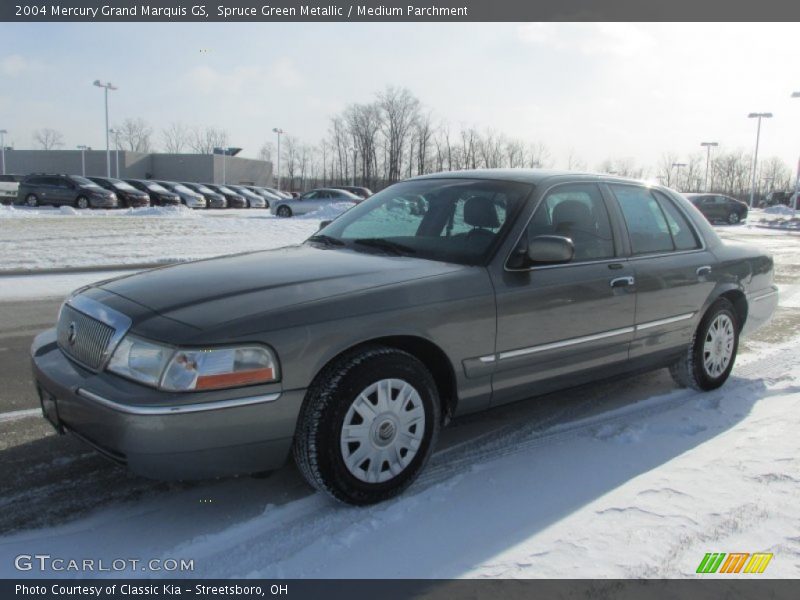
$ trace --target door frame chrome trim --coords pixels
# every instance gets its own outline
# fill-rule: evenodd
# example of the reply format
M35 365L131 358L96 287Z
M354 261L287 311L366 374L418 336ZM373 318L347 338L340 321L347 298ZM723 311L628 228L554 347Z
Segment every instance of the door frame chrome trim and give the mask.
M151 406L123 404L109 399L83 388L78 388L75 394L115 411L138 416L160 416L204 412L231 408L235 408L271 402L278 400L281 394L277 393L192 404L165 406Z
M502 352L498 353L498 359L501 360L561 348L626 334L635 332L635 327L631 326L627 327L575 338L514 350Z

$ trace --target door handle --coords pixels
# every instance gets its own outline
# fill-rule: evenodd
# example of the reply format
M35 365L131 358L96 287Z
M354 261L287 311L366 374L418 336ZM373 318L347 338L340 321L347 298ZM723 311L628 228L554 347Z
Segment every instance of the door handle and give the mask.
M615 278L610 281L610 287L614 288L630 286L634 285L635 281L634 277L630 276L626 276L622 277Z
M710 265L706 265L697 268L696 273L698 277L701 277L709 275L712 271L712 267Z

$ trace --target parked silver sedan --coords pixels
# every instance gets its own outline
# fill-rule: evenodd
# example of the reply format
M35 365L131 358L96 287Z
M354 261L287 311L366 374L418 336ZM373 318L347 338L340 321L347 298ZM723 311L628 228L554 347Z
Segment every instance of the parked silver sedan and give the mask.
M269 204L264 197L241 185L235 185L227 184L226 187L243 196L245 199L249 208L268 208Z
M178 182L166 181L159 180L155 182L164 187L168 190L178 195L181 199L181 203L190 208L207 208L207 200L202 194Z
M363 199L349 192L342 190L327 188L319 188L307 192L296 198L287 199L283 199L271 205L271 211L274 215L285 218L309 213L334 203L348 202L357 203L361 202Z

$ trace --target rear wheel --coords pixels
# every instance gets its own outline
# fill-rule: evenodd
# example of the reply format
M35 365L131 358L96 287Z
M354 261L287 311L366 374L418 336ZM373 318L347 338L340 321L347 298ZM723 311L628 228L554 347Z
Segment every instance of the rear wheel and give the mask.
M76 207L80 209L85 209L90 208L90 203L88 199L84 196L80 196L76 199L75 203Z
M681 386L703 391L715 389L723 385L729 376L734 364L738 348L740 326L732 304L727 299L721 298L710 307L700 324L689 347L683 356L670 367L670 372L674 380Z
M727 220L729 224L730 224L734 225L739 223L740 221L740 217L738 213L736 212L731 212L728 216Z
M400 493L412 483L428 460L437 439L440 420L440 405L435 382L426 367L412 355L396 349L382 346L373 346L345 355L324 369L309 389L299 417L293 450L295 460L307 481L314 487L341 501L358 505L380 502Z
M278 208L277 213L278 216L283 218L287 218L292 216L292 212L290 208L287 206L283 205Z
M37 207L39 203L37 196L34 194L28 194L25 199L25 204L29 207Z

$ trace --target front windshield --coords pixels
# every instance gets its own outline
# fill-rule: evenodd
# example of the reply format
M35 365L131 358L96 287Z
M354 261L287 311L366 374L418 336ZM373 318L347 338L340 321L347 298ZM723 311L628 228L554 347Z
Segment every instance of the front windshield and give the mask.
M145 184L149 190L159 192L167 192L168 190L159 184L150 182L149 182Z
M344 213L332 223L317 233L318 239L337 242L359 251L384 251L434 260L464 264L479 264L485 261L512 222L532 188L529 184L484 180L456 179L426 179L399 183L382 191Z
M79 176L72 176L72 180L80 186L83 187L92 187L99 188L100 186L95 182L83 177Z
M217 189L221 192L225 194L237 194L234 191L224 186L218 186L219 187Z
M201 193L208 194L215 194L215 192L209 188L205 186L198 184L196 184L192 187Z
M117 189L125 191L135 191L135 188L126 182L119 180L111 180L113 186Z
M187 194L193 195L196 193L187 187L181 184L177 184L173 186L173 191L182 193Z

